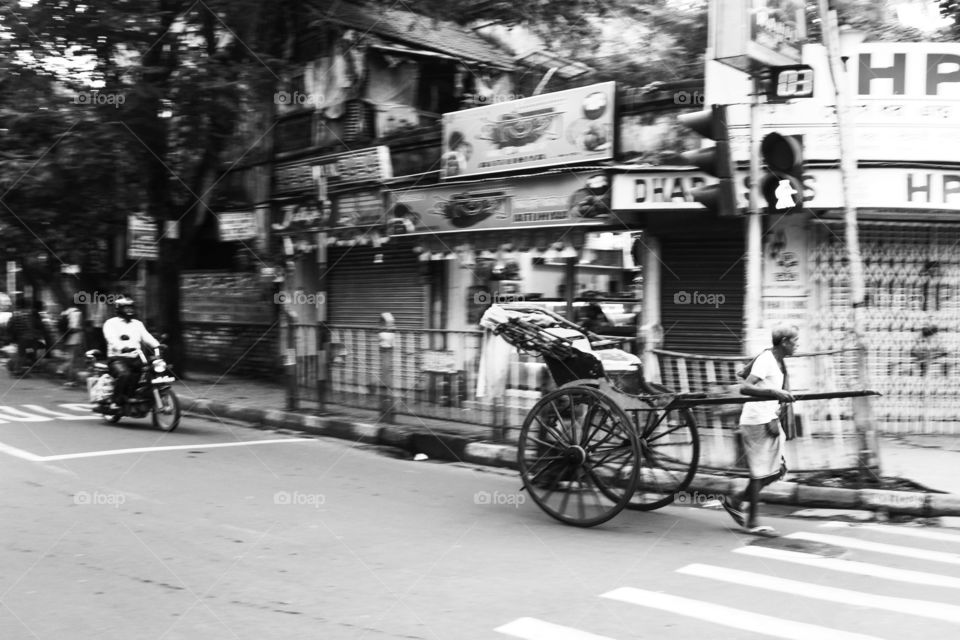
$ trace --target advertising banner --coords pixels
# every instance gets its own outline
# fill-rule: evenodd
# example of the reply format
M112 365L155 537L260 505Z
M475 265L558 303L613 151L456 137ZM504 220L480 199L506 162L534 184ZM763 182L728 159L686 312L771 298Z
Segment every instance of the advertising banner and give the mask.
M609 211L610 180L603 172L565 172L510 180L452 183L430 187L394 191L390 193L391 206L388 215L392 233L423 234L473 230L504 230L557 226L603 224Z
M587 161L611 159L613 153L615 82L607 82L578 88L443 114L443 143L442 174L444 178L484 174Z

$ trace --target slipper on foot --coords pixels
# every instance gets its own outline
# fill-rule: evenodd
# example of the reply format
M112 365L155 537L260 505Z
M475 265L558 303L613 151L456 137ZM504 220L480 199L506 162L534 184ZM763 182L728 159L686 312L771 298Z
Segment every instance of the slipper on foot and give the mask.
M774 529L768 526L756 526L748 529L748 533L753 535L757 535L762 537L773 538L779 537L780 534Z
M742 527L745 526L745 514L741 511L735 508L729 503L729 499L726 495L721 498L721 504L724 509L738 525Z

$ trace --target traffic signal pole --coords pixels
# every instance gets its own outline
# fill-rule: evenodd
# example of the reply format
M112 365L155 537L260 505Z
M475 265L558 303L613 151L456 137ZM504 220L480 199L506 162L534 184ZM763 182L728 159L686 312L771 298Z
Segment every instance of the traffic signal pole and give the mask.
M759 151L761 127L760 79L755 75L751 75L752 89L750 108L749 159L749 193L747 215L746 280L744 319L745 323L746 355L752 355L769 346L769 339L763 335L762 298L762 207L759 190L762 174L761 160Z

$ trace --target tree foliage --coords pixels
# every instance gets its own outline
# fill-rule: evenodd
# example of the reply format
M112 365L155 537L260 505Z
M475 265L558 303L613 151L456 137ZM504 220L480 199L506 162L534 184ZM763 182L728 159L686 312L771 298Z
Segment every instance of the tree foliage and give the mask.
M960 0L940 0L939 6L941 15L946 18L950 19L952 22L951 32L954 39L960 40Z

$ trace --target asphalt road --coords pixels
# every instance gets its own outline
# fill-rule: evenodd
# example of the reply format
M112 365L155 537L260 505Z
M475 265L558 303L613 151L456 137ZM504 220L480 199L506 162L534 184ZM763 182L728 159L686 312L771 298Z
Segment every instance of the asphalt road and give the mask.
M377 638L590 640L644 638L956 638L960 623L960 534L958 530L801 521L774 515L766 520L788 536L772 542L733 531L724 512L696 507L709 496L685 496L685 504L650 513L625 512L601 527L581 530L554 522L527 499L514 472L398 458L389 450L242 427L188 417L173 434L154 431L147 420L108 425L82 411L83 394L40 380L6 384L0 398L0 633L1 639L334 639Z

